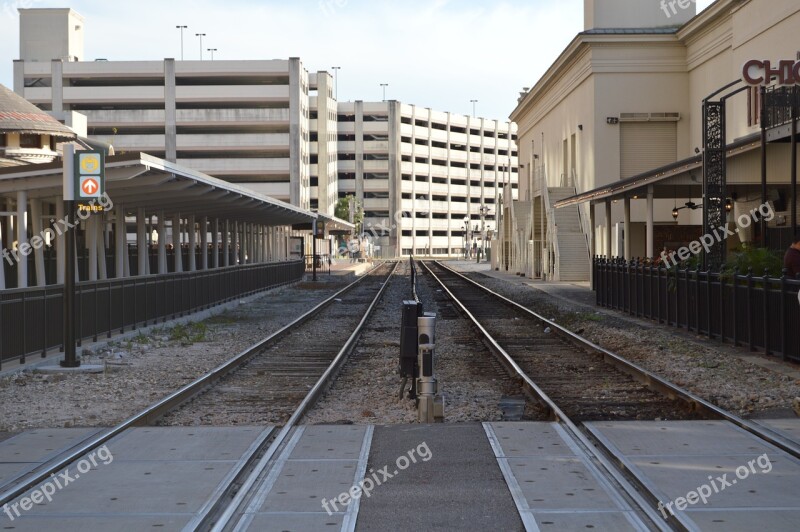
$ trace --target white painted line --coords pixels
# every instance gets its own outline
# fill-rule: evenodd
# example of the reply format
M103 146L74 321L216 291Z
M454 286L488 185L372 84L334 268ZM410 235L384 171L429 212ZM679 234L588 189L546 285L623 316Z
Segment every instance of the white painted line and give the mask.
M485 422L482 424L499 466L515 503L520 517L527 532L541 532L528 506L527 501L513 473L503 452L502 448L490 423Z
M369 425L366 429L359 458L358 466L354 478L353 486L357 486L360 481L365 477L374 429L374 425ZM341 529L342 532L355 532L361 497L359 497L350 504L344 518Z

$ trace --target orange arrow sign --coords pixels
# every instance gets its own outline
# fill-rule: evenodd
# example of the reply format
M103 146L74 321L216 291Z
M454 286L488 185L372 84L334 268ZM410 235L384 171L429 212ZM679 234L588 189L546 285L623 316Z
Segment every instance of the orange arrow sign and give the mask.
M95 194L99 188L99 184L93 179L86 179L81 185L82 192L86 195L91 196Z

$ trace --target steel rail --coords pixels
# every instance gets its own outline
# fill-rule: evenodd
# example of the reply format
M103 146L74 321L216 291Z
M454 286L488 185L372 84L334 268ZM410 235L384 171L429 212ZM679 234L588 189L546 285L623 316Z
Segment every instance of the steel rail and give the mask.
M384 265L380 264L355 281L340 290L282 328L214 369L138 413L98 436L94 435L73 446L70 452L42 465L22 480L0 493L0 506L7 504L48 478L132 427L149 425L169 412L204 391L205 389L253 358L266 346L280 339L299 326L306 323L338 298L351 290Z
M585 454L600 464L606 472L623 490L627 495L659 530L666 531L671 530L637 488L633 486L603 454L597 451L594 445L579 428L563 411L530 377L466 307L460 300L430 268L427 264L423 263L426 269L460 310L478 329L491 349L512 372L516 376L521 379L525 387L549 409L555 420L564 425L575 441L582 447ZM477 287L485 288L441 264L435 263L447 271L469 281ZM504 302L510 301L487 289L488 293L502 298ZM681 529L687 529L683 524L679 524Z
M703 411L711 417L715 416L725 420L756 436L788 453L796 458L800 458L800 444L775 432L768 428L740 417L724 409L630 361L600 346L531 310L501 295L442 264L437 261L436 264L494 297L542 322L561 335L589 350L603 355L606 361L614 365L651 388L668 396L678 398L690 404L695 411Z
M599 440L590 441L584 433L522 369L433 271L423 262L427 270L458 307L479 330L494 352L509 369L523 381L524 385L548 407L556 420L564 424L592 456L596 458L654 524L663 530L667 522L682 530L693 530L694 524L683 520L682 516L672 515L666 520L661 519L653 507L660 501L625 465L615 452ZM727 421L795 457L799 457L797 443L780 435L765 427L743 419L666 380L552 321L508 298L499 294L445 265L435 261L439 267L503 303L536 319L573 343L603 356L604 360L665 395L685 401L695 410L701 410L710 415ZM624 471L635 478L638 488L633 486L619 471ZM605 454L597 451L597 447L602 448ZM614 465L610 462L608 457L613 457Z
M240 510L244 506L263 473L269 469L275 456L293 430L298 421L306 414L308 409L312 406L351 353L363 331L364 327L382 298L388 286L400 263L396 263L350 337L326 370L306 396L272 442L264 455L258 460L248 477L237 490L233 499L211 525L212 532L220 532L233 523ZM202 528L206 521L214 517L213 509L196 519L194 525L195 529Z

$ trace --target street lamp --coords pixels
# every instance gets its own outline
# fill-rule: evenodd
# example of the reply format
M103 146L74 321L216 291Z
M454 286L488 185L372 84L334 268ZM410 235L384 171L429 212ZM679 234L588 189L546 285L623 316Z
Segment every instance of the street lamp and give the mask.
M387 88L389 84L387 83L381 83L380 85L383 89L383 100L385 103L386 99L386 88Z
M477 117L476 116L476 104L480 100L474 99L469 101L473 104L473 118Z
M181 37L181 60L185 59L184 58L184 50L183 37L183 33L184 29L186 29L189 27L186 25L176 25L176 29L180 29Z
M338 77L339 73L338 71L342 68L339 66L335 66L331 67L335 74L334 73L335 81L335 98L338 102Z
M211 52L211 59L213 62L214 58L214 52L218 51L218 49L216 48L210 48L206 50L210 52Z
M485 254L486 241L485 234L486 227L485 222L485 218L489 213L490 209L487 205L482 205L479 210L480 214L481 224L481 252ZM478 262L480 262L480 257L481 253L479 253L478 258Z
M204 33L196 33L195 36L199 37L200 43L200 60L202 61L203 57L202 50L203 52L203 48L202 41L203 37L207 35Z
M465 260L469 260L469 229L470 217L465 215L464 220L465 231L464 232L464 250Z

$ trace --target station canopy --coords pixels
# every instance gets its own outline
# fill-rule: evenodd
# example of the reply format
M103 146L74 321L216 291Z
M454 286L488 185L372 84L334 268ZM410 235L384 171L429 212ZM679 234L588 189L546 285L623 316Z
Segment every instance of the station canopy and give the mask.
M226 219L269 226L283 226L308 223L317 218L316 214L281 201L260 194L249 189L143 153L130 153L106 158L106 193L115 205L122 204L127 213L144 207L149 216L162 209L166 216L178 215ZM62 198L62 164L60 160L53 163L12 167L0 169L0 196L12 196L18 191L26 191L30 199L53 200Z

